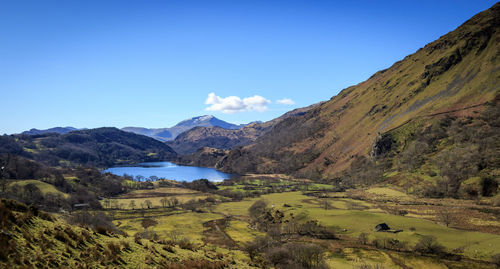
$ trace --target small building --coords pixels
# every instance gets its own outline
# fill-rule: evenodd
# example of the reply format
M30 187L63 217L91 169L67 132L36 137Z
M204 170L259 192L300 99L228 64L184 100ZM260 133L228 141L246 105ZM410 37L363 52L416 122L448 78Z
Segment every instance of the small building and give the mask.
M378 224L375 228L375 229L377 232L386 231L390 230L390 227L385 223L380 223L382 224Z

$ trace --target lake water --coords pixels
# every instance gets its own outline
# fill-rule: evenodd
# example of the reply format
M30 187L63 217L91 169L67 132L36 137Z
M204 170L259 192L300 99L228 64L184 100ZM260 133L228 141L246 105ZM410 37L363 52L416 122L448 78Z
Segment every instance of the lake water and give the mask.
M185 181L189 182L195 180L204 178L214 182L218 182L233 177L234 175L229 174L218 171L216 169L203 167L185 166L177 165L170 162L152 162L148 163L141 163L133 166L117 167L112 167L103 171L122 176L125 174L135 177L139 175L147 178L152 176L179 181Z

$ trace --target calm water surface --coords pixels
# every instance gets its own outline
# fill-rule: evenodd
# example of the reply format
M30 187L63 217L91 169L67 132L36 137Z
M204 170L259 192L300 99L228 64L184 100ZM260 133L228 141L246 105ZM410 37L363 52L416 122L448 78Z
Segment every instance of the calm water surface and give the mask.
M185 181L189 182L195 180L204 178L205 179L216 182L233 177L234 175L221 172L211 168L188 166L183 166L168 162L152 162L148 163L141 163L133 166L117 167L112 167L103 171L122 176L125 174L135 177L139 175L147 178L152 176L156 176L159 178L164 178L179 181Z

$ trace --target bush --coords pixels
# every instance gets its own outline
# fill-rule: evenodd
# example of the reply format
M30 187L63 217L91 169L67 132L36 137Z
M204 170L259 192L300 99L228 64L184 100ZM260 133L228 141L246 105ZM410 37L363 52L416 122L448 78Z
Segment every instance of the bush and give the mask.
M185 238L183 238L179 240L178 239L177 243L180 248L189 250L193 251L197 249L197 248L196 244L192 243L189 239Z
M249 213L249 215L252 219L257 220L260 216L266 212L267 208L267 202L263 200L258 200L248 209Z
M433 236L423 236L417 243L414 248L414 250L423 254L433 254L440 255L444 253L445 251L445 247L439 243L437 241L435 237Z
M408 211L406 210L399 210L398 213L398 215L403 216L407 215L408 213Z
M113 242L109 242L107 246L107 248L111 254L111 257L115 257L121 252L121 248L119 244Z
M323 248L314 244L291 244L286 246L294 262L306 268L327 268L324 262L324 255L323 257L324 252Z
M71 241L71 240L67 235L67 234L62 231L58 229L57 228L54 234L54 238L57 240L61 241L63 243L70 243Z
M134 236L144 239L153 240L155 241L159 239L159 237L157 233L151 230L147 230L145 231L140 233L136 233L136 235Z
M481 192L482 196L489 197L487 196L492 196L496 194L498 190L498 182L492 177L485 177L481 178L481 184L480 182L481 188Z
M263 252L274 245L274 243L272 239L268 237L264 237L261 236L257 237L253 241L249 243L244 246L244 250L249 256L252 261L253 261L256 256L261 252Z
M150 218L146 218L141 221L141 225L146 231L149 227L157 225L159 223L154 219Z
M324 261L324 250L319 246L314 244L292 243L281 245L281 246L268 247L260 251L265 251L265 257L266 261L276 268L328 268Z
M366 233L361 233L358 237L358 242L365 245L368 243L368 234Z
M174 250L173 246L169 245L164 245L162 248L163 250L171 253L175 253L175 248Z
M498 267L500 267L500 253L496 253L498 254L492 255L491 260L491 262L497 266Z
M309 221L305 223L301 225L300 225L298 233L301 235L305 236L309 236L314 238L323 239L336 239L336 237L334 233L326 228L320 225L319 225L317 221Z
M283 265L288 264L290 259L292 258L288 249L284 247L277 247L272 249L266 253L266 259L275 267L279 267L279 265Z

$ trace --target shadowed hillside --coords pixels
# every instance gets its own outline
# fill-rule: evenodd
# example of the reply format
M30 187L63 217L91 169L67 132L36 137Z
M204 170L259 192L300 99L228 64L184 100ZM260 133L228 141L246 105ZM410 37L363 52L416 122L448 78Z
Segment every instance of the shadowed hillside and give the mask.
M82 165L104 167L119 164L124 164L151 161L162 161L174 159L177 155L170 147L161 142L151 138L144 136L126 132L115 128L99 128L95 129L83 130L76 131L66 134L21 135L9 136L5 135L0 137L0 153L7 154L14 154L42 162L49 165L58 166L68 166L77 164Z

